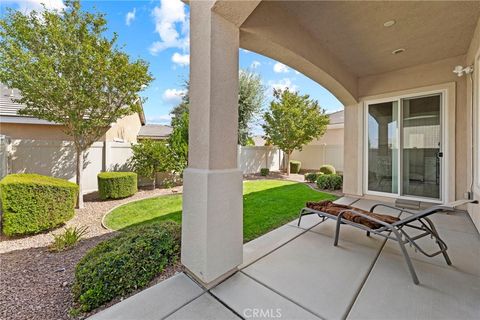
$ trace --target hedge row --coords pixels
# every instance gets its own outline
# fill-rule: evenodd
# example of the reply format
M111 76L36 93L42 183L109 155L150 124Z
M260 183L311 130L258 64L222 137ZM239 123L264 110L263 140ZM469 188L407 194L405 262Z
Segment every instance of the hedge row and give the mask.
M121 232L118 236L100 243L83 257L76 267L75 280L72 290L76 300L80 305L81 311L89 311L100 306L116 297L123 296L145 286L168 265L174 263L178 257L180 249L180 241L181 233L180 225L172 221L161 221L128 228Z
M35 174L12 174L5 177L0 183L0 194L3 212L2 215L2 230L4 234L8 236L33 234L45 231L56 227L71 219L74 215L78 192L78 186L74 183L61 179Z
M137 174L132 172L102 172L97 175L99 193L100 199L104 200L109 199L116 199L128 197L134 194L138 191L137 182Z

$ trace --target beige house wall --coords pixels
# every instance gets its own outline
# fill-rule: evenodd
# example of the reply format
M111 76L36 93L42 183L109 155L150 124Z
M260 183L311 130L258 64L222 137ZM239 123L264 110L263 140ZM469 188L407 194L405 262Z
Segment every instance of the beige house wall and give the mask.
M474 199L480 200L480 19L477 27L466 58L465 65L474 65L474 72L472 76L472 81L467 80L467 92L466 96L468 101L467 115L467 126L469 142L468 145L473 145L473 148L467 148L468 154L467 158L468 166L468 185L473 187ZM469 205L468 210L472 219L478 230L480 230L480 204Z
M106 136L106 141L113 141L119 139L123 140L125 142L130 142L134 143L137 142L137 136L139 131L142 126L139 115L137 113L124 117L120 119L107 131Z
M64 133L63 126L57 125L35 124L5 123L0 123L0 135L5 135L13 139L30 139L39 140L62 141L71 141L70 137ZM137 142L137 135L142 125L138 114L133 114L118 120L98 141L116 141L121 140L133 143Z
M5 135L13 139L26 139L47 140L64 141L70 139L62 130L62 126L55 125L33 124L2 123L0 123L0 135Z
M332 165L339 171L343 171L344 161L344 130L343 125L333 125L328 128L325 134L321 138L313 140L312 142L307 145L303 146L302 151L297 150L292 153L291 160L301 161L302 165L301 168L307 170L318 170L321 165L328 164Z

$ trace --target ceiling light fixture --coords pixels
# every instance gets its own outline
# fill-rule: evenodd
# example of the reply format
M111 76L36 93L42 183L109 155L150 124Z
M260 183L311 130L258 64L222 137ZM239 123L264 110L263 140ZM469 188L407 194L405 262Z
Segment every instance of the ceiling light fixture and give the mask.
M386 26L387 28L392 26L396 24L396 21L394 20L388 20L390 21L387 21L383 24L385 28Z
M399 54L405 52L405 49L404 48L400 48L398 49L397 49L393 51L392 50L392 54L397 55L395 54Z

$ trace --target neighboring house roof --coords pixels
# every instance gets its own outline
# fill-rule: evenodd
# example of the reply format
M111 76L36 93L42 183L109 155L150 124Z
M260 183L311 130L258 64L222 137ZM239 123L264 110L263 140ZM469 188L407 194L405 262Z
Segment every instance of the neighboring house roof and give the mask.
M19 90L15 89L11 89L4 85L0 83L0 122L7 123L37 124L43 124L56 125L55 123L40 119L31 116L21 115L17 112L24 107L23 105L15 102L11 99L17 99L21 97ZM138 114L142 125L146 124L143 108Z
M344 122L344 110L340 110L340 111L335 112L328 114L328 115L330 119L330 125L339 124L343 124Z
M138 134L137 138L140 139L148 139L146 138L153 139L166 139L171 133L173 129L169 126L157 124L147 124L143 126L142 126Z

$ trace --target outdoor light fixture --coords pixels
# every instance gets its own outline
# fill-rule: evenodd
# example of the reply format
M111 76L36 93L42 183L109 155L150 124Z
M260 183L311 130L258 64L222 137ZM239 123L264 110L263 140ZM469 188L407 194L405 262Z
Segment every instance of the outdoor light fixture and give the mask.
M466 67L460 66L462 65L458 65L454 68L453 73L457 74L458 77L462 77L465 74L470 74L472 73L474 69L472 65Z
M399 54L405 52L405 49L404 48L400 48L398 49L397 49L393 51L392 50L392 54L397 55L395 54Z

